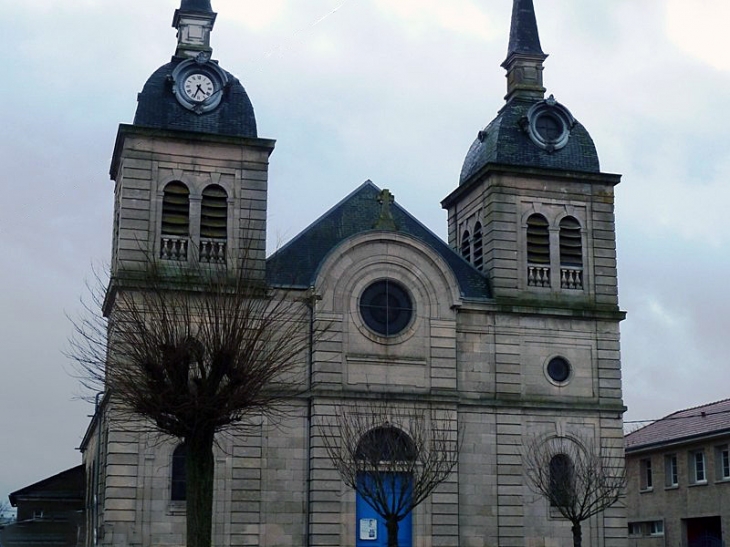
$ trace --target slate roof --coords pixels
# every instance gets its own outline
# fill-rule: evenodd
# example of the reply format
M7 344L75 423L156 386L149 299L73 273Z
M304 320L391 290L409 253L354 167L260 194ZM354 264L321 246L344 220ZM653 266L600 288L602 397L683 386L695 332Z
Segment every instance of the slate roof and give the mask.
M515 0L513 5L508 52L508 57L513 54L522 54L538 56L545 56L541 48L533 1L531 0Z
M34 499L77 499L82 501L84 497L85 481L85 468L83 464L66 470L25 487L14 492L8 496L12 506L16 506L19 501Z
M627 452L629 452L666 444L692 441L706 436L724 433L730 434L730 398L720 401L679 411L669 415L629 434L625 438Z
M187 11L208 13L212 13L212 9L210 0L182 0L181 4L180 11Z
M220 105L210 112L203 114L197 114L183 107L174 96L169 78L175 68L183 59L174 57L171 62L161 67L150 76L138 98L138 106L134 121L134 125L156 128L188 131L242 137L258 137L254 110L248 95L238 79L228 73L230 84L225 90ZM200 4L200 1L191 3Z
M274 254L267 261L267 275L271 285L304 288L312 286L323 261L339 244L353 235L370 232L379 232L373 227L380 217L381 206L377 200L381 190L370 181L366 182ZM492 298L485 276L453 250L442 240L395 202L390 208L398 232L412 236L430 247L447 262L458 281L462 297L478 299Z
M600 167L596 148L587 130L577 121L571 131L567 146L552 152L539 148L530 138L527 133L521 126L521 121L535 101L517 99L513 99L502 108L495 119L482 131L467 153L460 176L460 184L465 184L474 175L489 163L528 167L599 173Z

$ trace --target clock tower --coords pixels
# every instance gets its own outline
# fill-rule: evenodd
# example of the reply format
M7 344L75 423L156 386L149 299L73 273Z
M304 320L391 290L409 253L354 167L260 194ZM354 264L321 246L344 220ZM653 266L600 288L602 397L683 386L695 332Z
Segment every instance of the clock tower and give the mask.
M173 26L178 30L178 42L174 57L150 76L138 97L138 105L133 125L120 125L109 174L115 183L115 208L112 277L122 269L144 267L149 258L180 262L213 262L233 267L246 267L255 275L264 276L268 158L274 148L274 141L258 138L254 109L241 82L212 59L210 36L216 17L208 0L183 0L173 19Z
M117 307L124 305L123 291L138 290L124 281L137 271L144 271L151 262L183 269L212 266L255 279L265 279L265 259L268 165L275 141L258 137L254 108L242 83L215 60L209 39L216 19L209 0L183 0L173 16L173 27L177 29L177 46L171 59L152 73L141 90L133 123L119 125L109 173L114 183L114 208L111 277L103 311L113 325ZM179 466L175 443L119 423L114 410L114 397L107 392L100 402L81 446L86 466L89 497L86 545L180 545L185 532L185 505L165 480L159 481L160 470ZM230 514L230 507L214 506L215 515ZM214 520L218 535L223 528L222 521ZM223 545L221 536L215 536L216 544Z

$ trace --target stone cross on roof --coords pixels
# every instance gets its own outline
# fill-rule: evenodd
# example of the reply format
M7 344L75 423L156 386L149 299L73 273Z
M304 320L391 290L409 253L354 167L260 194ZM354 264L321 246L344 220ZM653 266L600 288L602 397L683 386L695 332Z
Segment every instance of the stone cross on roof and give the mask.
M390 207L394 202L394 195L387 189L383 189L379 194L377 200L382 205L380 215L374 226L375 229L386 230L397 230L397 228Z

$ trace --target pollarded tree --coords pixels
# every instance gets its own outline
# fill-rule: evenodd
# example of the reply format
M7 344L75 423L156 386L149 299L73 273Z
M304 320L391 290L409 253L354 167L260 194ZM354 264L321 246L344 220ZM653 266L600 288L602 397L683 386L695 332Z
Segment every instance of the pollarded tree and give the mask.
M98 290L94 301L104 309L103 316L90 308L88 315L75 323L75 335L71 341L71 355L79 365L83 385L93 391L106 391L114 403L115 416L122 422L133 422L138 429L151 423L158 430L181 440L185 447L187 536L188 547L207 547L211 545L214 471L213 449L216 433L250 425L251 419L284 412L286 400L303 391L305 351L320 335L310 327L310 312L307 302L268 288L260 277L246 276L243 269L230 272L223 266L164 263L150 258L148 267L141 271L119 271L112 278L106 291Z
M617 503L625 491L626 479L622 445L597 447L592 439L580 437L554 437L549 439L533 438L523 447L523 463L528 483L532 490L546 498L551 506L558 510L562 516L572 523L573 547L582 547L582 522L601 512Z
M449 477L458 462L459 442L455 418L448 411L402 403L383 401L371 401L340 405L332 417L324 418L319 428L328 455L346 485L354 489L385 522L389 547L398 547L399 524L443 482Z

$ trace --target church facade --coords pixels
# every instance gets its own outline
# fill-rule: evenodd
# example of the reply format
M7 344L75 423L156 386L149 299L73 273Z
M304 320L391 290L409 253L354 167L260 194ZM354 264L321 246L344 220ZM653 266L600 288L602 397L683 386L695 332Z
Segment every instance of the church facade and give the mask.
M216 17L208 0L183 0L172 21L179 34L175 57L151 76L140 93L134 123L120 126L110 172L116 188L111 272L154 260L230 264L245 251L251 275L266 276L267 283L312 303L312 321L328 324L328 333L301 362L308 377L308 391L290 401L294 410L275 426L263 420L246 433L221 435L216 452L213 544L217 546L382 546L382 534L364 538L359 514L363 501L343 483L324 448L318 423L334 416L344 406L373 398L449 415L460 445L455 471L411 514L405 547L558 546L571 541L571 527L525 480L522 453L529 442L559 437L590 441L599 447L622 446L622 402L617 281L613 191L621 177L601 172L596 149L586 129L552 96L545 97L542 52L532 0L515 0L506 62L508 91L497 116L481 130L467 154L458 184L440 203L448 212L448 242L442 241L392 199L390 193L367 181L274 254L266 258L268 162L276 142L258 137L253 108L242 83L211 59L210 37ZM103 398L81 444L87 478L87 545L180 546L185 544L185 512L179 442L148 433L125 430L115 426L113 400ZM618 504L583 523L586 544L609 547L626 545L626 510Z

